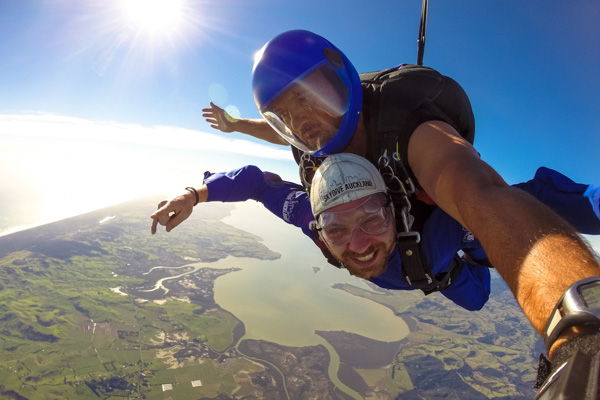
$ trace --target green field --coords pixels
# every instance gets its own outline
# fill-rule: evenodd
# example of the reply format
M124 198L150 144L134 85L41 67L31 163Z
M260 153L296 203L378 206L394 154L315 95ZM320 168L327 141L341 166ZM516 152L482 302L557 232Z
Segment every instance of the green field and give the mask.
M195 216L212 234L191 233L184 228L178 235L149 236L145 221L137 214L145 209L132 204L113 211L121 214L117 222L106 225L98 225L99 217L92 214L9 236L0 239L0 396L17 394L28 399L78 399L124 397L164 398L162 384L173 384L172 394L178 398L188 398L192 395L211 397L245 388L248 374L264 368L233 354L224 355L222 363L212 360L234 344L234 332L240 329L240 321L216 305L210 296L201 304L166 298L159 303L118 294L110 288L147 286L143 273L158 265L180 266L189 263L188 259L211 261L233 253L275 259L277 255L258 242L256 237L221 223L216 219L226 215L225 209L217 207L215 214ZM202 386L192 387L190 381L202 381ZM210 290L214 282L200 282Z

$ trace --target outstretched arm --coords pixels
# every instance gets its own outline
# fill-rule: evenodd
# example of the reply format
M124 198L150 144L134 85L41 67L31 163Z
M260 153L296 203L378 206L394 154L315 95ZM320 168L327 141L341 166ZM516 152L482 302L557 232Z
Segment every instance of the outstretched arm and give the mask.
M212 128L228 133L236 131L242 133L276 144L288 145L288 143L278 135L264 119L253 119L235 118L214 103L210 102L210 107L202 109L203 113L202 115Z
M215 201L228 202L238 202L252 199L260 202L271 212L286 222L301 228L305 235L314 238L308 226L313 219L308 197L300 185L284 181L278 175L268 172L264 172L255 166L250 165L226 172L212 174L206 172L203 185L196 188L199 203ZM156 212L151 215L152 220L151 233L155 235L158 224L166 227L166 231L169 232L190 216L196 202L195 193L187 190L169 200L160 201Z
M476 151L448 124L436 120L419 125L409 141L408 157L409 163L419 182L436 203L475 235L479 239L490 259L510 288L536 330L541 334L553 307L562 294L572 283L589 276L600 275L600 268L592 253L575 232L572 227L547 207L522 190L508 186L500 176L487 164L480 160Z

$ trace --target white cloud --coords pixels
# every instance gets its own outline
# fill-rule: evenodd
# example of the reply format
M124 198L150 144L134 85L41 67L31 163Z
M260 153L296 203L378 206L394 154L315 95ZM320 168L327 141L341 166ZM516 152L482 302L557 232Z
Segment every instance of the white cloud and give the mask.
M90 143L110 143L120 145L134 145L154 147L159 149L192 150L219 152L236 154L267 159L284 160L294 160L288 148L276 148L272 145L262 144L247 140L231 138L224 134L218 134L170 126L146 126L103 121L92 121L79 118L46 114L6 114L0 116L0 135L3 139L16 136L21 139L27 138L41 140L63 140L80 144L86 141Z
M280 174L286 179L294 179L296 168L289 149L233 138L227 134L216 134L168 126L145 126L102 121L92 121L79 118L46 114L0 114L0 210L0 231L8 227L50 221L82 213L138 197L163 193L169 195L181 192L185 186L200 186L204 171L225 171L251 163Z

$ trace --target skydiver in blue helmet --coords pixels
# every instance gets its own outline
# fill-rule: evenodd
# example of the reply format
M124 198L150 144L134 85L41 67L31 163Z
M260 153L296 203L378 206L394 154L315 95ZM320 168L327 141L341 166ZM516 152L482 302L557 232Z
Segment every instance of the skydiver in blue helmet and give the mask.
M594 255L572 226L551 209L559 210L555 203L569 204L562 191L578 195L586 215L571 218L569 206L561 214L572 223L587 222L594 233L598 226L598 188L590 185L566 185L560 174L545 170L538 171L546 180L539 180L552 190L538 192L539 200L517 188L508 186L497 172L482 160L473 146L475 124L468 97L458 83L430 68L411 64L360 75L341 51L326 39L312 32L297 30L278 35L262 48L253 69L253 95L263 120L225 120L216 105L204 110L207 121L217 129L242 131L275 143L290 143L301 166L304 186L310 190L310 172L328 154L348 152L363 156L377 166L388 181L395 184L401 201L410 203L406 233L414 232L431 212L425 205L432 203L440 207L479 239L492 263L506 282L532 324L541 335L556 302L569 287L582 279L600 275L600 267ZM577 326L565 330L549 347L549 354L570 347L562 345L583 340L593 344L588 348L599 349L600 333L588 327ZM418 242L418 236L412 235L413 242Z

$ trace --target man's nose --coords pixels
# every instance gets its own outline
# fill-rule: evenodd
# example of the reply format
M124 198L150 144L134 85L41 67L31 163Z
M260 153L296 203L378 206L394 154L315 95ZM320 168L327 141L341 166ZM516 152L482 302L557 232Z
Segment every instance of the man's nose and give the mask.
M304 96L298 96L294 101L289 107L286 113L287 121L285 121L288 126L293 130L301 125L301 123L307 119L311 118L313 110L312 106L309 100Z
M288 113L286 122L288 126L292 131L292 132L296 132L296 131L299 126L298 121L299 123L299 118L291 113Z
M310 118L304 110L296 110L293 112L289 112L288 115L288 119L287 124L290 129L294 132L298 132L303 122L308 118Z
M351 234L350 243L349 241L348 249L353 252L359 254L365 252L369 248L372 243L372 239L371 236L365 233L359 228L355 228Z

